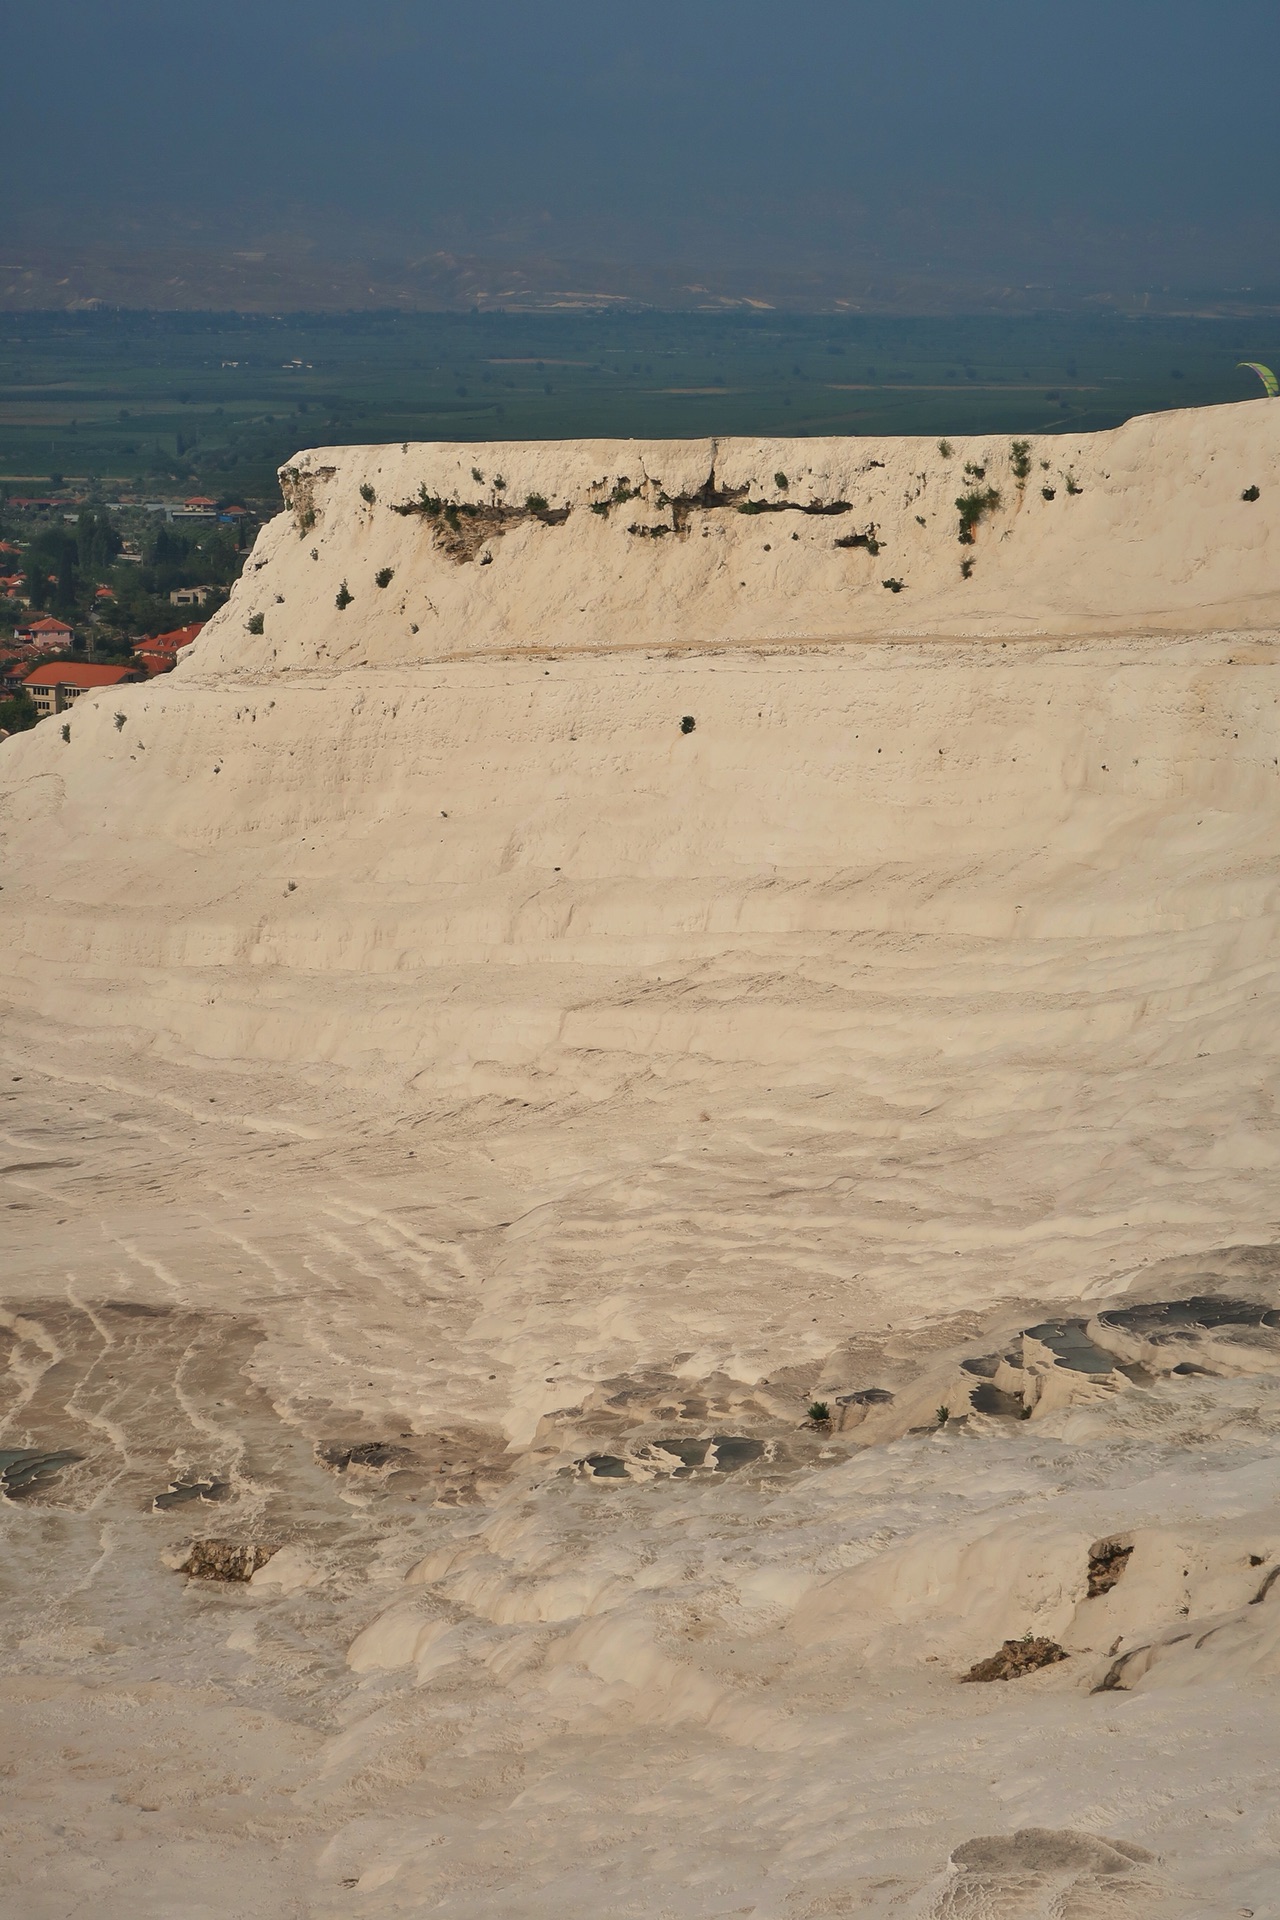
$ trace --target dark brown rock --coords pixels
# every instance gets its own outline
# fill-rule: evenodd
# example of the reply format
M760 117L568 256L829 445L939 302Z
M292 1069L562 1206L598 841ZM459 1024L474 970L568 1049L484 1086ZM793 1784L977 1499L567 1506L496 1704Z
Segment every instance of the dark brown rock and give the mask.
M1133 1551L1133 1546L1113 1539L1098 1541L1090 1550L1088 1562L1088 1581L1087 1598L1093 1598L1111 1590L1119 1582Z
M1028 1637L1020 1640L1006 1640L996 1654L975 1664L962 1678L962 1682L986 1682L1016 1679L1046 1666L1066 1660L1070 1657L1059 1644L1047 1638Z
M209 1538L193 1541L186 1558L178 1570L186 1573L188 1577L233 1582L247 1582L272 1556L276 1547L254 1542Z

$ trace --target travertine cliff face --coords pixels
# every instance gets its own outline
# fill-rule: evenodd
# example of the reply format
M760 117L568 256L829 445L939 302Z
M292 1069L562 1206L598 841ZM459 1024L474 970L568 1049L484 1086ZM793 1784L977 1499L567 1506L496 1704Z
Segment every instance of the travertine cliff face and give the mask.
M731 1267L713 1323L736 1324L735 1287L804 1273L805 1328L841 1320L851 1270L864 1298L964 1302L1025 1290L1031 1248L1039 1283L1079 1288L1113 1267L1269 1220L1275 849L1280 770L1273 615L1280 602L1280 410L1256 404L1135 421L1111 435L1029 443L1021 485L1009 443L817 442L340 449L302 454L284 473L289 506L263 534L233 599L172 677L91 701L5 745L4 977L26 1031L81 1044L315 1079L407 1126L445 1104L455 1142L476 1125L536 1126L536 1142L502 1149L565 1182L551 1265L586 1231L594 1283L644 1293L644 1345L669 1313L676 1347L688 1266ZM649 1189L622 1233L568 1224L611 1181ZM959 490L1000 494L961 544Z
M306 452L282 472L289 509L263 536L235 604L203 640L199 670L250 673L451 661L477 653L651 647L878 636L1125 632L1136 626L1191 631L1280 621L1273 543L1280 526L1280 412L1258 402L1133 420L1113 433L1071 438L959 440L945 458L934 441L804 440L339 448ZM960 544L957 498L992 496L968 543ZM244 631L253 613L264 616L261 638ZM334 605L344 581L353 601L344 611Z
M171 677L98 697L0 747L6 1272L0 1303L0 1519L11 1580L0 1702L15 1759L13 1869L31 1910L186 1911L191 1887L235 1882L253 1916L651 1912L974 1914L1260 1912L1275 1875L1276 1212L1280 821L1280 409L1261 403L1147 420L1074 444L809 442L338 449L300 454L234 597ZM958 1674L1028 1634L1067 1656L1006 1687L959 1686ZM233 1595L175 1572L196 1535L210 1565L266 1563Z

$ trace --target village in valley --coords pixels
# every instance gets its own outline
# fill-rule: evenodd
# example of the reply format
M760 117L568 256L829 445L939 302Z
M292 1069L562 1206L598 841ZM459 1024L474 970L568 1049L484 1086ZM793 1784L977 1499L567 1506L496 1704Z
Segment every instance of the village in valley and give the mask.
M125 489L109 499L100 484L77 486L55 478L43 493L18 493L16 483L0 502L0 738L31 726L46 716L63 712L86 692L155 676L173 669L214 611L226 601L259 524L258 512L241 501L196 494L181 498L146 498Z

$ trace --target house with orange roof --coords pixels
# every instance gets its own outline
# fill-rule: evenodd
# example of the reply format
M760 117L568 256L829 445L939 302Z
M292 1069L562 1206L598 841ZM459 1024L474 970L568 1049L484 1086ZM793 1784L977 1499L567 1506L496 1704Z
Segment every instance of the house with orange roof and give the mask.
M140 677L137 668L76 662L54 662L38 668L25 677L21 685L30 695L41 717L62 712L85 693L134 681Z
M74 639L74 629L65 622L51 616L42 616L15 629L14 637L17 642L38 645L47 649L72 646Z

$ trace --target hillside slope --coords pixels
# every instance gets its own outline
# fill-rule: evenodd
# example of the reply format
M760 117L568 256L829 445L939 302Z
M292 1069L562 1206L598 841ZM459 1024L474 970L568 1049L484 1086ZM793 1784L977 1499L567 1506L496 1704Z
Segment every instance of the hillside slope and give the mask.
M235 594L172 676L104 694L0 746L5 1280L0 1302L0 1519L8 1581L0 1696L14 1764L4 1848L25 1912L197 1912L226 1883L254 1920L651 1913L1163 1916L1262 1912L1276 1882L1280 1265L1275 1224L1280 1040L1280 409L1261 401L1028 448L1022 489L1009 444L849 443L338 449L299 455ZM1009 1685L959 1684L1001 1648L1050 1645L1050 1663ZM197 1576L191 1541L240 1555L250 1582ZM997 491L962 545L957 495Z
M305 1086L444 1145L482 1151L515 1191L555 1191L518 1268L580 1273L618 1350L682 1347L690 1274L716 1274L708 1354L751 1368L773 1343L742 1324L739 1299L780 1282L804 1301L804 1343L822 1347L846 1321L853 1274L861 1316L974 1304L1035 1286L1076 1289L1147 1257L1262 1232L1271 1215L1276 817L1280 780L1274 611L1280 410L1258 404L1149 419L1051 454L1084 491L1040 499L1040 446L1021 493L1003 447L819 442L732 446L346 449L300 456L285 476L292 506L265 530L231 603L172 677L93 700L7 744L0 759L8 849L3 972L21 1030L45 1047L279 1073L305 1107ZM967 462L1003 497L964 547L946 499ZM1178 637L1205 606L1240 623L1226 635ZM488 522L443 508L478 493L471 466L488 476ZM892 638L908 608L933 607L927 639ZM873 526L879 554L832 543ZM440 513L395 513L424 486ZM645 494L595 514L623 480ZM510 1421L527 1433L543 1390ZM785 511L741 513L763 495Z

